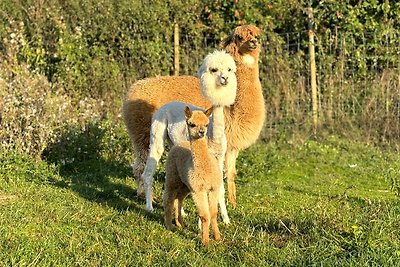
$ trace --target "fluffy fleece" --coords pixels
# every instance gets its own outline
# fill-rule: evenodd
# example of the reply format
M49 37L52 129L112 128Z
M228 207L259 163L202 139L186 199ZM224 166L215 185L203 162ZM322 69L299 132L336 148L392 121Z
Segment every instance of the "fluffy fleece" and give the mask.
M212 102L213 106L212 120L209 126L208 137L209 148L218 160L221 171L223 171L224 158L227 146L227 142L224 130L225 128L223 111L224 107L233 104L236 96L237 82L235 74L236 70L236 65L234 60L231 55L223 51L215 51L207 55L199 69L199 73L201 88L203 95ZM152 192L153 176L157 166L158 162L163 154L166 141L175 145L188 140L188 131L183 110L187 104L182 102L173 101L163 106L153 115L150 136L150 144L149 155L141 179L143 180L146 199L146 209L153 212L152 199ZM229 219L226 208L224 197L224 189L222 186L220 200L221 214L225 223L229 223ZM193 110L199 110L200 108L193 106L189 106Z
M177 146L172 147L168 155L166 165L166 177L163 196L164 218L164 222L167 229L172 229L172 214L175 205L175 222L178 227L183 227L182 208L184 198L190 193L196 205L201 225L202 242L206 247L209 243L209 227L211 222L215 240L220 240L221 237L217 222L218 202L219 195L223 182L223 176L220 170L217 159L209 150L207 141L205 137L207 131L208 117L211 113L210 109L206 111L192 111L189 107L185 107L185 114L189 135L189 142L184 142Z
M222 47L234 57L237 67L237 75L238 85L235 103L230 107L225 109L225 131L228 142L228 146L225 161L225 165L228 181L228 196L231 203L236 206L236 188L235 183L236 169L235 164L239 151L248 147L256 141L262 128L265 118L265 109L258 69L259 54L261 48L257 38L261 32L255 25L244 25L236 28L224 41ZM180 101L204 108L212 105L202 94L198 78L191 76L165 76L140 80L133 85L123 106L122 115L132 142L134 157L133 171L138 185L138 195L144 193L140 177L143 171L149 151L151 120L153 113L166 103L173 101Z

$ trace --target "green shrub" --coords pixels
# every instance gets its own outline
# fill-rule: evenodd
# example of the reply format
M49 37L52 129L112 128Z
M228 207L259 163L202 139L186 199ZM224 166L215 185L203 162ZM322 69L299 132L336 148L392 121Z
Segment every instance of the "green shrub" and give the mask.
M102 120L100 121L89 121L83 128L75 127L64 128L57 134L57 138L49 144L43 153L43 158L47 161L52 162L60 166L65 170L79 169L81 167L85 167L92 162L98 163L99 162L119 162L128 165L127 160L131 160L130 145L130 141L122 122L115 123L110 120Z
M85 98L79 101L59 92L51 87L51 85L43 75L28 70L27 66L15 66L12 70L7 61L0 63L0 72L1 122L0 141L2 148L10 150L15 150L28 153L35 156L39 156L49 143L54 140L59 129L68 126L83 127L88 119L93 119L100 118L104 112L101 103L93 99Z
M58 180L58 169L55 165L49 164L43 161L38 161L34 159L29 155L24 153L19 153L15 151L7 151L2 150L0 153L0 180L2 181L0 184L0 190L4 189L8 186L21 184L19 183L24 182L32 182L42 184L52 183Z

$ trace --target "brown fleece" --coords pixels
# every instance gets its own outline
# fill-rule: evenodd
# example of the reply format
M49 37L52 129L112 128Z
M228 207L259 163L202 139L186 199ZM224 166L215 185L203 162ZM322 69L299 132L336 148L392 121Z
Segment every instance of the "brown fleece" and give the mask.
M190 142L184 142L172 148L169 153L166 164L166 177L164 189L163 205L164 209L164 222L167 229L172 229L172 214L175 205L175 220L178 227L184 227L183 219L181 214L183 201L186 196L191 193L197 208L201 223L202 243L207 246L209 242L209 226L211 222L215 240L220 240L221 236L219 230L217 222L218 202L218 196L223 178L218 165L218 161L208 148L206 136L208 117L211 113L210 109L203 113L202 111L191 111L187 108L185 111L189 132Z
M259 76L258 64L260 49L260 45L256 38L260 33L260 29L253 25L238 26L221 44L234 58L237 65L237 75L238 85L235 103L229 108L225 108L225 127L228 144L225 165L228 181L228 197L231 204L236 205L236 189L234 180L236 175L236 169L235 164L239 151L248 147L256 141L261 131L265 118L265 108ZM202 96L198 78L191 76L164 76L137 81L132 87L123 106L122 114L133 145L135 159L134 170L134 175L138 184L138 193L142 193L140 178L148 155L151 118L152 114L161 106L173 100L185 102L203 108L209 107L211 103Z

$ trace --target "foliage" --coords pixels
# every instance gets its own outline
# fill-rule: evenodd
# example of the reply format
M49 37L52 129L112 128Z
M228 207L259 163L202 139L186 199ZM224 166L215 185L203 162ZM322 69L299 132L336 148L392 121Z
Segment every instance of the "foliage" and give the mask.
M29 153L35 156L39 156L46 147L55 140L58 134L64 129L70 127L83 127L88 119L96 120L100 119L104 112L103 106L93 99L85 98L78 101L53 89L44 76L38 73L29 71L25 65L20 66L16 65L12 70L6 61L0 64L0 75L1 119L0 143L3 149L14 150Z
M97 97L122 92L126 83L138 77L152 76L158 74L167 74L171 72L173 23L177 22L180 26L182 35L187 35L197 39L190 48L201 47L202 37L206 37L217 45L237 24L254 23L268 32L282 33L306 31L307 27L305 10L310 2L304 1L271 1L267 0L247 1L191 1L183 3L176 1L152 1L150 5L142 1L86 1L82 2L71 0L61 2L53 0L45 3L34 1L14 1L8 0L1 3L0 47L7 52L10 43L17 43L16 53L20 62L24 62L48 77L48 81L58 81L64 84L68 92L76 92L85 96ZM399 4L367 0L356 3L348 1L313 1L316 30L322 36L334 33L337 29L353 33L358 37L364 37L366 33L375 33L366 39L365 45L357 49L361 53L357 59L359 66L365 60L377 64L371 56L371 52L379 51L382 38L389 34L398 34L399 17L400 9ZM303 34L304 42L308 36Z
M66 129L60 134L58 134L58 138L48 145L42 155L45 160L62 166L62 170L75 170L85 166L90 162L97 164L100 162L124 162L130 155L130 141L124 127L121 122L117 123L108 120L103 120L99 121L93 121L88 123L82 128L78 127Z
M246 23L254 23L265 31L261 39L263 46L260 62L260 78L263 85L268 117L262 136L262 140L274 140L288 138L293 135L303 135L303 139L313 131L310 121L309 71L307 7L313 7L318 72L320 133L328 132L396 146L400 131L398 67L399 63L399 47L400 4L389 1L366 0L362 1L305 1L301 0L279 1L264 0L246 1L211 0L203 1L148 1L78 1L74 0L24 1L5 0L0 3L0 48L1 52L0 109L14 107L9 115L2 111L5 132L1 132L3 145L38 154L63 131L54 129L83 129L85 125L98 122L100 117L108 116L118 119L123 98L133 82L140 78L158 75L168 75L173 72L173 24L178 23L180 31L180 64L181 74L194 75L205 53L218 47L220 42L235 26ZM23 105L16 100L22 94L26 100Z

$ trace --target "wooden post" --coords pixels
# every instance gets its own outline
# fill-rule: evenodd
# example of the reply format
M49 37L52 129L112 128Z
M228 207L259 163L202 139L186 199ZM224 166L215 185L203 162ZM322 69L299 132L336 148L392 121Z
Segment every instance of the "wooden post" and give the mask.
M179 27L178 23L174 23L174 75L177 76L179 75L180 55L179 54Z
M318 98L317 81L316 72L315 49L314 35L313 26L313 9L311 8L307 8L308 22L309 49L310 64L311 86L312 113L312 118L314 130L314 134L316 134L318 123Z

